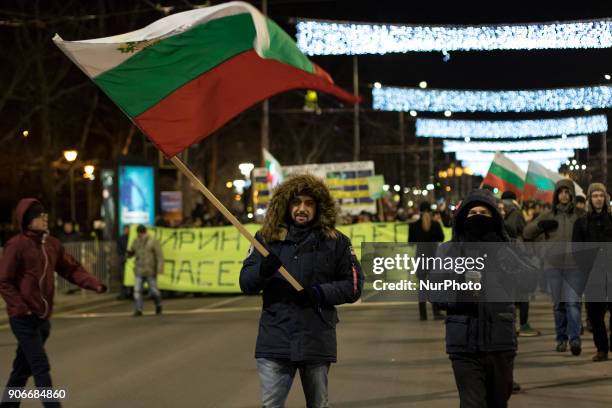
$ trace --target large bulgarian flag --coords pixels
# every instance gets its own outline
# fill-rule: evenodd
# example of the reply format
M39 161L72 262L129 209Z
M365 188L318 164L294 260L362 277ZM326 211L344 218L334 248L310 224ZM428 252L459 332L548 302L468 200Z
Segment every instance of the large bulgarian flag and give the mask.
M142 29L110 37L78 41L64 41L57 33L53 40L64 53L110 97L155 144L167 157L172 157L187 147L208 136L241 112L260 101L282 92L297 89L314 89L331 94L346 102L357 103L358 98L336 86L329 75L300 52L293 40L275 23L261 14L255 7L243 2L229 2L217 6L177 13L159 20Z
M501 152L496 152L487 174L482 184L497 188L501 191L513 191L519 199L522 197L524 185L525 175L524 171L515 163Z

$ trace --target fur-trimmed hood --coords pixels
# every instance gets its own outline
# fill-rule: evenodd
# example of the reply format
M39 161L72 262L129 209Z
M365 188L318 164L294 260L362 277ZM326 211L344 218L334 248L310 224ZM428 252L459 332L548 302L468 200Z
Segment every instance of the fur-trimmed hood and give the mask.
M337 211L335 203L328 188L321 179L309 174L291 176L275 189L268 207L267 213L260 234L265 241L269 243L275 241L284 240L288 231L288 214L289 206L293 198L299 195L307 195L313 197L317 205L317 209L314 221L315 227L319 227L324 235L328 238L333 239L337 238L337 233L335 229Z
M574 182L569 179L559 179L555 184L554 194L553 197L552 210L555 215L558 211L557 207L559 203L558 195L560 190L564 188L568 189L570 196L570 202L568 208L568 212L570 213L574 212L575 206L575 189Z

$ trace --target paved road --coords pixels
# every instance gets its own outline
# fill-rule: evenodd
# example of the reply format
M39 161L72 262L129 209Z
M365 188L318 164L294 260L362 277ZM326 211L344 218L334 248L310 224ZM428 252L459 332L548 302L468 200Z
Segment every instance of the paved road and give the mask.
M165 302L166 313L162 316L131 317L131 303L117 302L55 315L49 349L55 383L68 389L69 397L65 407L210 407L246 408L258 406L259 390L253 355L260 297L209 297L169 300ZM332 407L445 407L458 407L458 401L449 361L443 350L443 324L438 321L418 322L415 304L389 302L373 304L367 301L360 305L341 308L338 332L340 362L331 368L330 394ZM532 309L532 324L545 332L542 337L521 339L515 374L525 391L512 397L510 407L550 407L595 408L612 406L612 361L598 364L589 362L594 349L589 338L582 356L561 355L553 351L552 311L548 304ZM5 327L0 329L0 383L6 381L15 346L12 334ZM304 406L301 388L297 379L286 406L291 407ZM29 402L23 407L40 406Z

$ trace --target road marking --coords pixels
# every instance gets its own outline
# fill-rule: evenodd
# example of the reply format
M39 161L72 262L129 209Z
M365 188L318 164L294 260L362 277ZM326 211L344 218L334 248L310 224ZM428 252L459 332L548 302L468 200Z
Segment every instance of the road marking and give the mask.
M245 296L236 296L238 297L234 297L220 301L194 310L197 311L201 311L209 309L218 308L218 307L237 302L247 297Z
M88 307L80 308L76 308L73 310L68 313L81 313L90 311L107 307L111 307L116 306L121 304L125 304L125 301L113 301L113 302L102 304L100 304Z
M245 312L261 311L261 306L251 306L249 307L244 307L204 308L184 310L165 310L163 315L186 315L209 314ZM338 308L348 310L374 308L381 308L395 306L415 305L419 303L415 301L390 301L388 302L377 302L354 304L347 304L338 306ZM134 312L103 312L99 313L76 313L78 314L64 313L55 315L56 319L100 318L107 317L131 317ZM154 312L145 312L143 316L155 316ZM229 299L222 301L228 304ZM210 306L217 305L222 302L218 302Z
M168 310L163 312L163 315L188 315L201 314L224 313L238 312L257 311L262 309L259 307L236 307L234 308L204 309L178 310ZM70 314L59 314L54 317L58 318L67 319L90 318L117 317L129 317L133 316L133 312L109 312L105 313L94 313ZM142 316L156 316L154 312L144 312Z

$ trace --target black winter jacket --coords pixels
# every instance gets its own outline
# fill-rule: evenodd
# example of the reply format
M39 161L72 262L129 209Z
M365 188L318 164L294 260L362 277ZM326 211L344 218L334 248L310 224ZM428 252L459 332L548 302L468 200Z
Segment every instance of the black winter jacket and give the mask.
M515 328L515 307L513 302L498 302L480 301L475 297L470 298L470 293L457 293L456 301L450 302L448 293L441 295L446 298L439 304L442 308L447 310L446 327L446 353L469 353L507 351L516 351L517 343ZM464 225L469 209L478 206L485 206L491 211L496 227L497 241L498 247L509 245L509 238L505 232L503 219L497 208L495 198L489 190L474 190L463 202L456 215L452 241L440 245L436 257L447 257L470 256L475 254L463 253L462 245L471 248L464 230ZM452 272L433 270L430 275L436 280L445 279L452 279L464 282L465 276ZM440 292L430 292L430 299L441 299ZM493 259L488 259L487 267L500 267ZM487 280L486 268L483 273L483 282ZM496 279L504 274L495 273ZM507 283L514 279L508 279ZM507 254L512 252L503 251Z
M260 319L255 354L255 358L271 358L288 359L292 361L305 361L310 360L335 362L337 357L336 332L335 328L338 321L335 305L354 302L360 298L364 279L360 265L355 256L349 238L338 232L337 239L332 239L324 236L319 229L315 229L299 243L292 241L289 236L281 241L275 241L268 244L269 250L277 256L292 276L304 287L316 285L322 292L323 302L319 311L311 305L302 303L297 293L277 271L270 279L263 279L260 275L260 269L263 256L253 249L244 262L240 275L240 287L245 294L254 294L263 290L263 307Z

